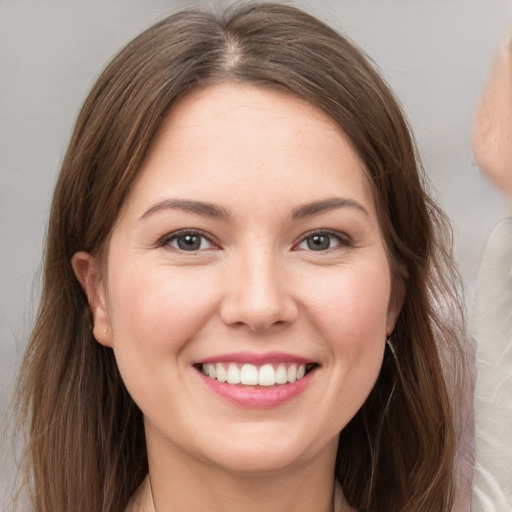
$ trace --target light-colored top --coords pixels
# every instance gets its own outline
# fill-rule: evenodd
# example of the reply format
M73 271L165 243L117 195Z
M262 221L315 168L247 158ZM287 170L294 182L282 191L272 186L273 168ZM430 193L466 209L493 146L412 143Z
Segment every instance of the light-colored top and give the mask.
M125 511L126 512L154 512L154 507L151 496L152 496L148 477L146 477L140 487L132 497ZM356 512L355 509L351 508L344 497L341 486L338 480L335 480L334 496L333 503L334 512Z
M471 330L477 341L477 367L478 373L475 397L476 457L472 512L512 512L512 218L504 219L494 230L488 243L479 275L471 324Z

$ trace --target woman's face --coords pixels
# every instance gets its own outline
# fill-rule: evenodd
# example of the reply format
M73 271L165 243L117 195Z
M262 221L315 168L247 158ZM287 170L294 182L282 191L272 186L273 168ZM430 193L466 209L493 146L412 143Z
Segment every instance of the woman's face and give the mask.
M113 348L124 382L145 418L149 458L179 457L235 471L276 471L297 463L320 464L334 461L338 434L360 408L376 381L382 362L386 335L392 332L399 309L391 299L390 272L370 185L362 163L336 124L305 101L289 95L245 85L222 85L195 91L179 102L166 118L133 185L113 229L103 276L99 277L100 262L82 252L75 256L74 266L88 293L95 320L94 333L99 342Z

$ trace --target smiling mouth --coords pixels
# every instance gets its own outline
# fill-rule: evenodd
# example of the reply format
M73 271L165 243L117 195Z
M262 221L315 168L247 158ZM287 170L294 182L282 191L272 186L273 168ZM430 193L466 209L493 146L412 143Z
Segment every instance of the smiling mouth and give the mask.
M317 363L287 363L255 365L250 363L222 362L215 363L201 363L194 366L206 376L219 382L235 385L268 387L289 384L300 380L317 367Z

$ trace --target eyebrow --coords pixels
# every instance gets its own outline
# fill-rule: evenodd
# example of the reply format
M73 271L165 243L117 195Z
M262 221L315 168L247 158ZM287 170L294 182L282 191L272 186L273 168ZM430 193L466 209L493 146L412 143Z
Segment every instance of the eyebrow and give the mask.
M144 219L153 214L160 211L170 209L176 209L197 214L203 216L227 220L231 218L230 212L226 209L220 206L207 202L179 199L167 199L157 203L151 207L143 214L139 220ZM333 197L304 204L292 210L291 217L295 220L316 215L340 208L354 208L369 216L368 210L358 202L349 198L337 197Z
M167 199L157 203L151 207L143 214L139 220L141 220L159 211L171 209L176 209L197 214L203 216L217 218L224 220L230 219L231 215L225 208L207 202L187 200L177 199Z
M291 214L293 219L299 219L316 215L340 208L354 208L369 216L368 210L361 204L353 199L341 197L333 197L301 205L294 209Z

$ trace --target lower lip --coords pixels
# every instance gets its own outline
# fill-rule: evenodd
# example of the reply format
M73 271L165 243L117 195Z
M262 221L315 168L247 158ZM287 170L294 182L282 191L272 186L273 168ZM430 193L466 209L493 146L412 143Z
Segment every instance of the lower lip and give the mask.
M280 406L292 400L302 393L311 382L314 370L308 373L301 379L295 382L266 388L264 387L255 387L222 383L198 372L198 374L205 384L213 393L227 401L240 407L251 408L272 408Z

